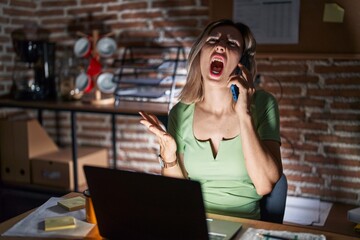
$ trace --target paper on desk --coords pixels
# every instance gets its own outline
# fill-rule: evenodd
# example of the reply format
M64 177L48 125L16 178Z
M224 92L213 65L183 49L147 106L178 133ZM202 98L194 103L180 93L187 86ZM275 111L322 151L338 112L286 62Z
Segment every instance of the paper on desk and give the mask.
M331 209L333 204L328 202L322 202L321 200L320 205L320 217L319 222L314 222L313 225L316 226L324 226L327 218Z
M286 205L284 217L284 222L289 222L304 225L312 225L323 226L326 220L332 205L331 203L322 202L318 199L313 199L298 197L288 196L286 201Z
M319 235L315 234L298 232L280 231L262 229L248 228L241 237L240 240L247 240L262 239L257 235L260 234L266 234L274 236L286 238L290 239L307 240L326 240L326 237L323 235ZM271 236L270 238L267 239L271 239Z
M49 238L53 237L70 238L81 238L85 237L88 233L95 225L85 222L85 209L69 212L61 207L57 205L57 202L64 198L55 198L53 197L26 217L17 223L3 234L1 236L11 236L34 237L45 237ZM44 229L44 222L45 218L50 217L55 217L57 216L73 216L76 220L76 228L72 229L60 230L45 232Z

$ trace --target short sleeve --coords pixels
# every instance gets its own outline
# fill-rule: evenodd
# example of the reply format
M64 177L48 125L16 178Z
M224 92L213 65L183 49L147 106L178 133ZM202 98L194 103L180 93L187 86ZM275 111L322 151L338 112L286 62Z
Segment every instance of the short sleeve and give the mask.
M182 114L183 105L182 103L178 103L170 110L168 118L168 123L167 130L170 135L175 139L177 146L177 153L183 153L184 151L184 141L182 132L181 127L183 117Z
M258 90L254 96L254 100L251 111L253 116L254 123L258 133L261 140L272 140L277 141L281 144L280 131L280 124L278 104L274 96L267 92L263 90Z

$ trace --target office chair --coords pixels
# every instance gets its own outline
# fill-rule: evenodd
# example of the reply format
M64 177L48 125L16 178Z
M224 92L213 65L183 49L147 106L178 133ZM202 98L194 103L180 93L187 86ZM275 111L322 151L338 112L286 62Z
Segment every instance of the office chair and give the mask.
M283 223L283 219L285 210L286 199L287 195L287 190L288 186L286 177L283 173L281 177L278 181L270 194L264 195L262 199L260 200L261 220L264 221L272 222L277 223Z

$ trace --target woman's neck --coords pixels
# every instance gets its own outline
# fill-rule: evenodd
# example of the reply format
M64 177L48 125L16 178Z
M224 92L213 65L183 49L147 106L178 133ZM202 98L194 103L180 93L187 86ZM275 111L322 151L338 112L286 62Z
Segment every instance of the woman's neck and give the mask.
M224 87L214 86L205 86L204 96L204 100L198 103L200 107L207 111L220 114L234 110L233 107L233 100L228 88Z

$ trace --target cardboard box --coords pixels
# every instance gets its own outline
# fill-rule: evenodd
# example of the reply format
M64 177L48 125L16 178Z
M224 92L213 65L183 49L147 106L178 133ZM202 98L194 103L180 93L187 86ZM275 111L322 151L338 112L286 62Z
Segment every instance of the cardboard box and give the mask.
M348 209L347 216L348 220L352 222L359 223L360 223L360 207L356 208L353 209L349 210Z
M6 118L0 119L0 148L1 170L1 177L4 182L30 183L31 178L30 175L30 163L29 159L39 155L58 151L58 147L36 119L22 119L8 117L10 118Z
M74 186L72 152L72 148L65 148L55 152L35 157L31 159L32 183L45 186L54 187L66 190L74 190ZM108 156L107 149L103 148L87 147L78 147L77 151L78 157L78 187L86 185L86 180L83 168L84 165L89 165L107 167L108 165Z

